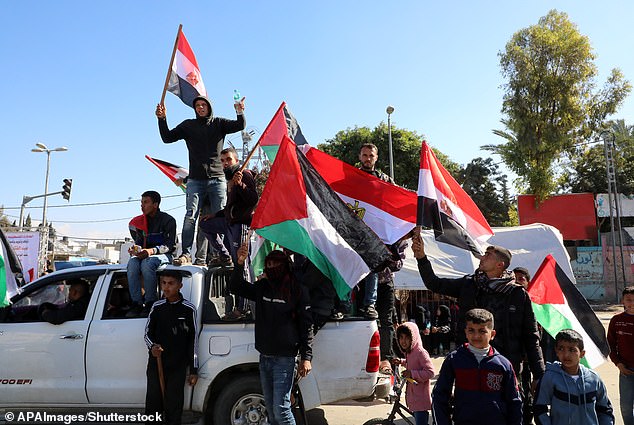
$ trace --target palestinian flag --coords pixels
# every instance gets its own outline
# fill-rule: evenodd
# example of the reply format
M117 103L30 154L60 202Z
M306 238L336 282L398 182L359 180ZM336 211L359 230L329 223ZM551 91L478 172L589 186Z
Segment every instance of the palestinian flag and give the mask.
M145 155L146 158L152 163L158 167L160 171L167 176L170 180L176 184L178 179L183 179L188 176L188 170L178 165L174 164L158 159ZM186 190L186 184L181 182L178 186L184 193Z
M319 150L311 147L307 142L295 118L288 109L287 105L283 102L258 141L270 161L274 160L283 137L287 136L291 138L324 180L337 194L379 237L386 244L393 244L415 227L417 198L415 193L395 185L383 181Z
M375 232L384 243L390 245L396 242L414 228L416 223L417 203L417 197L416 193L380 179L308 145L299 147L311 164L329 185L346 204L352 210Z
M148 233L148 228L147 217L143 214L135 217L129 222L129 231L132 236L135 243L143 239L143 241L140 245L145 248L146 244L146 236Z
M422 142L418 188L418 207L417 224L434 230L436 240L471 251L477 258L482 255L482 245L494 234L484 217L474 202L445 168L441 164L426 141Z
M0 228L0 308L10 305L10 301L11 297L17 294L18 281L21 281L23 276L21 263L8 241L4 232Z
M587 301L557 263L550 253L544 260L528 287L534 313L539 324L554 338L558 332L564 329L572 329L580 333L583 337L586 354L581 361L586 367L594 368L603 363L609 354L609 350L604 327L591 308Z
M390 253L380 239L342 202L311 165L289 136L284 136L280 145L267 182L253 217L251 228L264 238L305 256L325 275L331 279L340 297L344 297L350 290L373 269L380 267L390 258Z
M281 142L284 136L288 136L297 146L308 144L296 119L290 112L285 102L282 102L276 113L260 137L258 143L265 153L270 162L274 161L278 151Z
M179 97L186 105L193 108L193 100L198 96L206 96L206 91L195 56L186 38L181 30L179 30L175 55L172 63L167 90Z
M272 251L279 248L277 245L265 239L258 234L254 234L251 239L250 252L250 261L254 276L257 277L261 275L264 271L265 261L266 256Z

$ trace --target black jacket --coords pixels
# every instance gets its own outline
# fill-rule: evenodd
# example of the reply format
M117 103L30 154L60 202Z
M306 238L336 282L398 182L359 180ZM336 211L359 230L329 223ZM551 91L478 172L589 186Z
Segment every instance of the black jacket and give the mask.
M41 318L49 323L57 325L61 324L67 321L83 319L87 310L91 295L87 294L76 301L70 301L61 306L57 306L51 303L45 303L39 306Z
M158 210L154 217L146 216L148 228L147 234L138 228L130 227L130 233L135 243L143 248L157 248L159 254L173 254L176 249L176 221L172 216L162 211Z
M235 120L213 117L208 124L207 118L198 118L185 120L173 129L169 130L166 119L158 119L159 132L164 143L171 143L184 139L188 148L189 160L189 178L199 180L205 180L213 178L225 178L220 160L220 153L223 148L225 135L243 130L246 125L244 114L239 114Z
M256 302L255 320L255 348L263 355L293 357L300 353L302 360L312 360L312 343L313 339L312 320L309 297L306 288L296 282L290 284L290 294L284 296L280 290L280 285L273 284L266 278L259 280L252 284L243 279L244 267L237 264L232 274L229 286L231 292Z
M196 309L194 305L180 296L180 300L173 303L168 302L165 298L154 303L149 314L145 330L145 342L150 351L148 356L152 357L151 348L153 344L160 344L164 350L161 355L164 367L177 369L189 366L190 373L196 374L198 366L197 345L198 332L196 318Z
M244 169L241 185L229 187L232 183L228 181L228 192L225 210L225 215L230 224L241 224L250 225L253 213L258 201L258 195L255 180L251 171Z
M490 344L511 361L516 373L519 373L522 357L525 352L532 372L538 380L544 373L545 367L539 341L539 334L530 299L525 289L520 285L513 283L507 283L512 286L507 293L488 293L479 289L472 275L454 279L436 277L428 257L418 259L419 272L426 287L433 292L457 298L460 311L457 327L456 343L459 344L466 341L464 331L465 327L464 314L472 308L482 308L491 312L494 318L495 337Z

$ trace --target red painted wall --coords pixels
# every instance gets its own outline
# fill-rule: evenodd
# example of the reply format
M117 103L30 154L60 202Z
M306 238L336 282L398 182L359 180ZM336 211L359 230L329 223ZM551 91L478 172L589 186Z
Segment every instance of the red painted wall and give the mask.
M597 240L597 228L594 195L590 193L579 193L554 196L548 199L539 205L538 209L535 208L535 197L531 195L519 195L518 200L518 212L520 225L536 223L542 223L554 226L561 232L564 240Z

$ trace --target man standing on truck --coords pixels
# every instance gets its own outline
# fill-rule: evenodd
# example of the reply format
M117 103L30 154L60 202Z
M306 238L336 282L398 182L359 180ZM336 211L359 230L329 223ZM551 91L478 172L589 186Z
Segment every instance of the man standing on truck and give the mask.
M211 207L211 215L215 213L224 207L226 199L226 183L220 160L220 155L226 135L240 131L245 128L244 108L244 98L234 105L237 115L237 120L214 117L211 103L205 96L198 96L193 100L193 105L196 115L195 119L185 120L173 129L169 129L166 120L166 110L164 105L158 103L155 113L158 119L158 124L160 135L164 143L171 143L184 139L188 148L189 158L189 173L186 191L186 211L183 224L182 235L182 253L179 258L174 260L174 265L185 265L191 263L191 251L194 239L195 224L200 212L202 198L207 194Z
M147 370L146 415L157 415L162 412L166 413L163 423L175 425L180 425L184 401L184 394L183 390L189 368L189 376L187 380L190 386L194 386L198 379L197 334L196 307L191 303L184 299L180 291L182 287L182 277L179 272L172 270L166 270L161 273L160 279L163 298L152 306L149 314L145 332L145 341L149 351ZM160 382L160 374L163 375L164 382ZM159 367L158 358L162 359Z
M307 289L295 281L292 271L291 261L283 251L275 250L266 255L264 273L266 277L252 284L243 278L244 264L248 254L248 243L244 243L238 250L237 263L230 280L229 287L232 292L255 302L255 347L260 354L259 366L260 376L269 422L273 425L296 425L292 412L290 397L295 373L296 359L299 352L300 358L298 373L299 377L305 377L311 370L313 332L309 297Z
M152 305L157 299L157 281L156 272L160 265L170 263L176 247L176 223L173 217L159 209L161 198L159 193L155 191L145 191L141 197L141 208L143 214L134 218L130 223L130 232L135 244L127 251L131 256L127 265L127 275L130 294L133 303L126 317L137 317L141 315L146 316ZM141 290L142 284L141 277L145 291L145 307Z

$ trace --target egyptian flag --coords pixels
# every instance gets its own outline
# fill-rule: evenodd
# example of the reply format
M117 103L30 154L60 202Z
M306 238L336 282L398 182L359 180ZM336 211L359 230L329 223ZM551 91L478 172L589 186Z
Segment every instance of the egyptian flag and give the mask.
M555 259L549 253L542 263L528 287L534 313L539 324L554 338L558 332L564 329L572 329L582 334L586 355L580 362L589 368L595 368L604 362L609 354L609 348L604 328L585 298L557 263Z
M307 142L295 118L288 109L287 105L283 102L260 138L259 142L268 158L273 161L283 137L287 136L292 139L318 173L337 194L379 237L386 244L393 244L410 231L416 225L416 214L417 198L416 193L381 180L319 150L311 147Z
M369 227L364 224L337 196L311 165L289 136L285 136L282 140L265 187L255 212L251 226L258 234L267 240L305 256L326 276L332 281L339 296L343 298L350 290L372 270L383 266L391 256L384 244Z
M493 231L476 205L464 190L438 160L426 141L423 141L421 155L418 188L418 207L417 224L434 230L436 240L471 251L476 257L481 256L483 250L481 246L493 235Z
M288 136L297 146L308 144L296 119L290 112L285 102L282 102L276 113L260 137L258 143L261 146L270 162L274 161L281 143L284 136Z
M18 282L23 283L23 275L21 263L18 258L1 228L0 229L0 308L10 305L10 301L11 297L17 294Z
M164 174L173 182L176 183L176 180L183 179L188 176L188 170L178 165L174 164L158 159L145 155L146 158L157 167ZM186 184L182 182L179 186L184 193L186 190Z
M206 96L207 94L195 56L186 38L180 29L177 39L177 46L174 59L172 65L167 90L179 97L186 105L193 108L193 100L198 96Z

